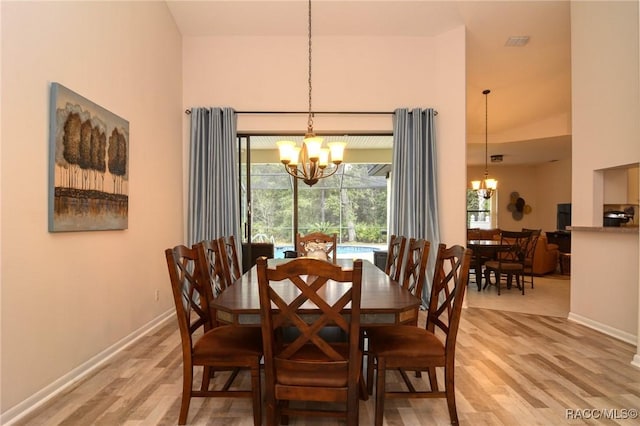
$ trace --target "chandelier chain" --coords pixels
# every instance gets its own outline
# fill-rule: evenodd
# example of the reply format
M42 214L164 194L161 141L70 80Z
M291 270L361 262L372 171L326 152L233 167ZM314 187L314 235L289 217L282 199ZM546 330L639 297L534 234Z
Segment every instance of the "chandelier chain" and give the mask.
M345 142L334 141L328 144L329 148L322 148L323 138L316 136L313 130L312 85L312 17L311 0L308 0L308 114L308 126L301 147L297 147L295 142L285 140L277 142L280 153L280 161L284 164L286 172L292 177L303 180L307 185L312 186L321 179L334 175L343 161L343 157ZM330 162L335 167L328 167Z
M485 179L487 178L488 174L488 95L490 92L489 90L485 90L483 93L485 94Z
M308 106L309 110L308 115L308 126L307 133L313 133L313 125L312 102L312 31L311 22L312 24L311 15L311 0L309 0L308 3Z

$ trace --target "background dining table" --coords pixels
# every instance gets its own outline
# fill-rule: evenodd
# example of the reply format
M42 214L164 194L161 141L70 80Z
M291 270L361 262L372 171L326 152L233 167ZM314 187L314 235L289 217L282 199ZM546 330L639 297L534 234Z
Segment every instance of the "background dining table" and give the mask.
M483 276L482 271L482 267L485 259L495 259L499 251L509 247L509 245L504 243L499 239L483 239L479 240L469 240L466 247L471 249L473 253L473 260L474 264L472 265L475 273L475 278L478 290L478 291L482 291L482 280Z
M416 320L421 301L407 290L389 277L381 270L368 260L363 260L362 292L361 301L361 325L368 327L382 325L409 323ZM253 267L234 283L219 294L212 304L218 320L223 323L244 326L260 326L260 305L258 289L257 266ZM323 290L329 303L335 301L342 295L337 283L328 282ZM300 292L295 287L285 281L276 284L283 287L285 301L293 300ZM308 301L299 308L302 315L317 315L318 309L312 302ZM280 262L295 261L295 259L269 259L268 264L270 268ZM349 267L353 265L353 260L347 259L338 259L336 263L344 267Z

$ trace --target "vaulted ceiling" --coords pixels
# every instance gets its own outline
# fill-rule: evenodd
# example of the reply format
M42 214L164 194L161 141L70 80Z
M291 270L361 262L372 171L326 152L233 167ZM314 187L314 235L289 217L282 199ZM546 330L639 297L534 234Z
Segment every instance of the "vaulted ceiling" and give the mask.
M485 106L483 89L492 89L489 98L489 154L504 154L503 164L532 164L567 158L571 155L570 121L571 117L570 1L525 1L335 0L313 0L313 21L323 23L314 26L314 35L431 36L465 25L467 33L467 118L468 164L484 164ZM166 2L183 36L233 35L306 35L307 0L236 0L172 1ZM507 40L514 36L529 36L529 42L523 47L506 46Z

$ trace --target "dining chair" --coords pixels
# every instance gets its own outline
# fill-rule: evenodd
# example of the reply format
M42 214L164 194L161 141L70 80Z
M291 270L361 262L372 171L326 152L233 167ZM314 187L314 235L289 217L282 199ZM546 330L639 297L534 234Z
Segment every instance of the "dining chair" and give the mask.
M387 256L385 268L385 273L395 281L399 281L403 263L407 239L403 236L392 235L388 244Z
M426 270L430 249L430 242L426 240L410 238L401 280L401 285L417 298L422 300L422 292L426 278ZM373 389L374 359L372 356L367 356L367 379L366 383L367 387L367 393L372 395ZM369 355L369 349L368 337L371 330L377 327L363 327L363 331L362 336L363 340L362 347L366 349L364 354ZM415 315L415 320L405 324L410 325L417 326L418 315ZM420 371L416 371L416 377L421 377Z
M386 326L371 329L369 336L369 349L375 362L374 366L376 373L375 426L383 425L384 404L386 399L401 398L446 398L451 424L458 424L458 419L455 398L455 352L457 335L464 295L467 286L471 259L471 250L458 245L448 248L443 244L439 244L430 297L429 308L426 314L425 328L410 325ZM386 373L393 370L400 373L407 390L386 390ZM424 389L413 383L406 374L405 370L414 371L428 371L429 381L428 391L425 382ZM444 391L439 388L435 368L444 368Z
M266 416L268 425L287 424L290 416L310 416L337 417L345 419L348 425L358 425L359 384L362 354L359 347L361 285L362 275L362 260L354 260L352 268L345 268L322 260L310 258L297 258L273 268L268 268L266 258L258 258L257 265L261 312L261 324L264 354ZM327 326L339 328L347 337L345 341L328 340L322 332ZM282 328L294 328L296 332L291 339L282 339ZM318 307L320 312L311 316L304 315L305 309ZM297 296L290 296L292 285ZM294 405L302 401L313 404Z
M223 291L227 286L227 279L225 275L222 258L220 254L220 240L212 239L210 240L204 240L194 245L200 256L201 263L207 270L207 274L212 290L213 297L215 297Z
M534 257L538 240L539 240L541 233L541 229L530 229L524 228L521 230L525 232L530 231L531 233L531 237L528 245L525 251L525 258L523 279L523 283L530 282L532 290L534 287L534 275L533 271ZM527 281L527 276L529 277L529 281Z
M254 425L261 425L261 404L260 361L262 357L262 344L260 334L256 334L257 329L224 325L217 325L213 319L210 303L213 299L213 293L202 256L198 249L181 245L164 250L166 257L180 332L183 364L183 387L178 424L184 425L187 420L191 397L244 397L252 399ZM251 378L251 390L229 390L237 375L237 369L249 370ZM213 371L227 370L231 372L225 383L217 389L210 389L210 376ZM194 367L203 367L202 383L199 390L193 388Z
M314 257L326 260L330 260L335 264L337 260L337 234L330 235L319 232L314 232L303 236L300 232L296 236L295 250L298 256Z
M525 263L527 250L530 244L532 231L501 231L501 245L505 247L498 252L495 260L490 260L485 263L485 284L483 288L493 284L490 279L491 273L494 273L498 295L500 295L501 283L504 277L508 289L511 287L514 276L515 277L517 288L525 295L525 287L522 281L525 273Z
M483 273L484 264L487 260L491 260L493 258L482 250L472 250L472 256L471 269L474 273L470 275L474 280L479 292L483 286L481 282ZM467 230L467 244L470 241L492 239L496 236L499 238L500 229L491 229L469 228Z
M240 264L237 252L237 248L234 235L229 235L231 236L218 238L218 244L220 248L222 263L222 271L225 282L225 286L231 286L236 280L240 278L242 274L241 271Z
M423 239L417 239L411 238L409 241L401 282L403 287L407 289L412 294L422 300L422 292L426 278L426 268L430 251L430 242Z

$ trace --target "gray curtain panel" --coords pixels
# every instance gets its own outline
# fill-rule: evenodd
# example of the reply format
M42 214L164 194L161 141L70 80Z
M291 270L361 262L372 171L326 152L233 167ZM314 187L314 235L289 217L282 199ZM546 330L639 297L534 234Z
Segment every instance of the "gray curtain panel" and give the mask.
M430 293L433 270L437 253L437 247L440 242L438 216L437 173L437 160L434 121L435 113L434 109L411 109L402 108L394 110L394 136L391 179L391 205L389 235L403 235L409 238L423 238L431 242L431 247L428 266L427 280L423 293L423 303L427 303Z
M224 236L235 235L236 242L240 242L239 171L239 164L237 140L237 119L235 111L231 108L191 108L190 144L188 216L188 244L191 245L205 239L214 239ZM238 246L238 255L242 252Z

